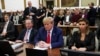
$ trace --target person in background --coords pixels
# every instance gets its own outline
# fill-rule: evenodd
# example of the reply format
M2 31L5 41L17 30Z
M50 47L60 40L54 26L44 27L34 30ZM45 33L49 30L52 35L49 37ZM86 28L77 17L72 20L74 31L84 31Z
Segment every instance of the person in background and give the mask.
M64 11L65 10L61 9L60 8L58 18L58 22L57 26L58 25L60 24L61 25L63 25L64 18L65 16L64 15Z
M89 25L87 24L89 24L87 20L85 19L81 19L78 21L79 27L79 31L74 32L74 34L73 34L71 39L69 43L69 48L73 50L82 51L94 51L95 49L95 33L89 30Z
M81 9L81 18L87 18L87 12L85 8L83 9Z
M35 25L36 21L36 14L37 10L35 6L34 8L32 5L32 2L30 1L28 1L28 6L29 7L25 8L24 13L24 20L27 18L29 18L33 20L34 22L34 29L36 27L36 23Z
M42 23L44 16L45 18L46 8L41 4L39 4L39 9L38 9L36 14L37 24L37 29L38 29L43 26L43 23Z
M73 12L71 19L71 25L77 25L78 20L81 18L80 9L76 8Z
M3 22L2 16L2 12L0 8L0 22Z
M96 8L96 16L95 25L100 27L100 22L99 24L100 20L100 7L98 5Z
M10 11L9 15L10 13L10 21L14 22L13 21L14 12L13 11Z
M17 12L14 12L13 15L13 19L12 19L14 23L14 25L19 24L18 20L19 22L19 15L18 17Z
M46 13L45 17L51 17L52 15L51 16L52 12L52 9L48 8L46 8L46 12L45 15Z
M63 39L62 30L55 26L54 27L54 22L52 17L47 17L43 19L43 21L44 27L42 27L40 28L38 33L37 36L36 36L34 41L35 45L41 48L59 48L63 46Z
M88 13L87 14L87 20L89 21L89 25L92 26L96 25L95 24L96 15L96 11L94 7L94 3L90 3L89 5L89 9L90 8Z
M0 30L0 34L1 32L0 36L0 40L5 39L11 40L14 39L14 34L15 28L13 22L12 22L8 19L10 19L10 17L7 13L6 15L5 13L4 18L5 21L3 26Z
M19 36L16 41L17 42L29 43L33 44L34 38L36 36L37 32L38 31L34 29L33 26L34 26L33 23L32 19L26 19L25 22L25 26L26 28L22 30L20 34L19 35Z
M54 26L57 26L58 22L58 10L53 10L52 16L54 21Z
M71 21L71 16L72 18L71 11L70 10L66 10L65 16L64 19L64 23L62 24L70 25Z
M17 13L19 17L19 24L22 24L24 20L23 19L23 11L20 11Z

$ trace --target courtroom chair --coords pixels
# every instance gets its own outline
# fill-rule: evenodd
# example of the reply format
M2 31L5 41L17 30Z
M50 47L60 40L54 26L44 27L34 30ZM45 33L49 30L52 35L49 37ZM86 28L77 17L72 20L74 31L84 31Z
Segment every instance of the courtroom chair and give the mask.
M96 31L96 36L98 40L98 44L100 44L100 26L99 26ZM98 49L100 52L100 45L97 46L99 46Z
M74 28L71 30L71 34L72 34L77 31L79 31L79 28Z
M95 51L98 51L99 49L99 41L96 35L95 38Z
M67 36L63 36L64 42L64 48L66 46L67 42Z

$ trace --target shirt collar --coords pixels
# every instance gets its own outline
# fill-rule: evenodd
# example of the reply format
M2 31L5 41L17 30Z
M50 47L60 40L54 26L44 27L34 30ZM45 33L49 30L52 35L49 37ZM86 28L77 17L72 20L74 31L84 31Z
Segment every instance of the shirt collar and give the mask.
M53 30L53 26L50 31L51 34ZM47 30L47 32L48 32L48 31Z
M31 27L30 29L26 29L29 31L33 30L32 29Z
M9 23L9 19L8 21L5 23Z

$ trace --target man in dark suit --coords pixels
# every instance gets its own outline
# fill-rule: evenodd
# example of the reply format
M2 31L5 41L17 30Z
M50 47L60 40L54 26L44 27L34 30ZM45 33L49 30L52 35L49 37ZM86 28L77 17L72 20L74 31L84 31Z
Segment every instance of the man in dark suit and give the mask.
M0 39L13 39L14 37L14 33L15 29L13 24L14 23L9 20L9 16L10 15L6 14L5 13L4 18L5 21L3 26L0 30L0 34L1 32L0 37L1 35Z
M98 5L96 8L96 21L95 22L97 26L100 26L100 22L99 24L100 20L100 7Z
M39 10L38 8L36 15L37 21L37 29L38 29L43 26L43 25L42 21L45 16L46 9L41 3L39 6Z
M32 5L31 1L28 1L28 6L29 7L25 8L24 13L24 19L27 18L29 18L33 20L34 22L35 23L36 21L36 14L37 10L36 7L32 7ZM34 23L34 27L35 25Z
M34 41L35 45L41 48L58 48L63 46L63 39L62 30L58 28L55 26L54 27L54 22L52 17L47 17L43 19L43 21L44 27L42 27L40 28L38 33L37 36L36 36Z
M87 16L87 20L89 21L89 25L92 26L96 25L95 24L96 15L96 11L94 7L94 3L93 3L89 4L89 6L90 8L88 13Z
M25 22L25 26L26 28L22 30L20 34L19 35L19 36L16 41L17 42L32 43L33 44L34 37L36 36L37 32L33 27L33 21L30 19L26 19Z

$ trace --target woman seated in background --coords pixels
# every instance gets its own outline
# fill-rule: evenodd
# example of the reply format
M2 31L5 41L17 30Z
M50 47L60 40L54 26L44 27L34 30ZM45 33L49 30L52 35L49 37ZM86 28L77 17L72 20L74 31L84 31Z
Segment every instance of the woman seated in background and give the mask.
M84 51L94 51L95 49L95 33L89 30L88 21L85 19L79 19L78 24L79 22L79 31L74 32L74 34L73 34L71 39L69 43L69 48L73 50Z

